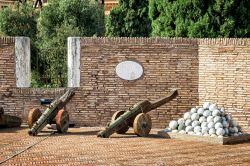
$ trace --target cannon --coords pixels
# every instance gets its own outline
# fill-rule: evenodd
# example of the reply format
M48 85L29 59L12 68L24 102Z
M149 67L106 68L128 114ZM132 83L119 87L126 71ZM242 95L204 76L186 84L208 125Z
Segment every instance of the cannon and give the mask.
M168 94L167 97L161 99L157 101L152 103L147 100L142 101L129 108L129 110L125 112L126 111L118 111L113 114L111 121L103 131L98 132L97 137L107 138L114 133L123 134L127 132L129 128L129 127L133 127L134 131L136 135L144 137L148 136L152 126L151 118L150 117L147 113L165 104L173 99L178 95L178 90L174 90Z
M58 132L63 133L67 132L69 125L69 115L65 108L66 105L70 100L73 96L75 94L74 89L69 89L68 91L59 98L52 101L43 113L38 109L32 109L29 111L28 118L28 125L30 129L28 132L29 135L33 135L34 136L38 134L47 124L51 124L56 123L56 127Z
M22 122L21 118L14 116L4 114L4 110L1 106L0 109L0 128L3 128L8 127L6 128L13 127L20 127Z

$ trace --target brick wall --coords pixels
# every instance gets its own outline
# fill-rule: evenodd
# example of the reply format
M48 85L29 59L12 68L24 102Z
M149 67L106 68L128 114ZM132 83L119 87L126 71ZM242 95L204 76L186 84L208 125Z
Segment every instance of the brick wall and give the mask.
M19 111L18 111L12 106L16 105L16 101L9 102L12 100L12 91L9 90L10 88L15 87L16 83L15 74L15 42L14 38L10 38L0 37L0 106L7 108L3 105L5 105L9 108L10 108L8 112L13 115L19 115L20 117Z
M215 102L219 104L220 106L224 106L228 112L232 113L233 117L243 126L249 129L250 123L250 39L200 39L199 42L199 100L201 104L206 100Z
M14 86L16 85L15 74L15 42L14 38L8 38L0 37L0 87L7 86Z
M27 119L28 113L32 108L38 108L42 111L46 109L46 106L42 106L40 103L40 99L43 98L55 98L60 96L64 93L64 89L62 88L44 89L46 88L7 88L7 91L9 95L8 99L4 97L5 101L2 103L0 103L3 107L5 111L5 113L12 115L16 115L17 116L22 117L24 123L26 123Z
M173 38L174 39L162 38L81 38L81 87L77 89L76 94L67 106L67 108L70 113L70 120L80 126L95 126L104 125L110 120L113 113L119 110L126 110L135 103L145 99L152 101L165 96L171 89L176 88L180 91L178 98L167 104L151 112L153 123L153 127L158 127L163 128L172 119L176 119L192 107L203 103L205 100L215 102L225 107L227 111L232 113L235 119L246 129L250 129L250 107L249 102L250 74L248 74L250 70L250 39L203 39L197 40ZM65 90L64 88L52 89L16 88L15 83L14 39L10 38L1 38L0 47L0 103L8 114L16 115L22 117L26 120L28 111L32 108L37 107L45 109L40 103L40 98L52 98L59 97ZM126 81L121 79L116 75L115 70L116 65L125 60L134 60L140 63L144 69L144 74L139 80L131 81Z
M115 111L126 110L135 103L146 99L153 101L163 97L173 88L179 89L179 95L177 99L151 112L154 127L164 127L169 120L180 116L193 105L197 105L198 101L198 48L197 41L186 39L142 38L82 38L81 43L81 87L85 90L86 94L83 98L84 102L79 108L79 117L87 116L87 120L94 123L105 125ZM133 60L138 62L143 66L144 70L143 77L138 80L132 81L127 81L120 78L116 75L115 68L117 64L126 60Z

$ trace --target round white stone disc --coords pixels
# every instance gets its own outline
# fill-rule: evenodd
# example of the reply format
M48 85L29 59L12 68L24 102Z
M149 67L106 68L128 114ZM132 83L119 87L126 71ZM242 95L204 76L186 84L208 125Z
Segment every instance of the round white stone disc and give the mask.
M134 80L138 79L142 76L143 72L143 67L138 63L134 61L124 61L120 63L116 66L116 73L121 79L128 80Z

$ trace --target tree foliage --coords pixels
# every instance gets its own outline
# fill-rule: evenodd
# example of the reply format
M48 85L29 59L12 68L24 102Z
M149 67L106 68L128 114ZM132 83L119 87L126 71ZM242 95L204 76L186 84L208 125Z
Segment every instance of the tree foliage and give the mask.
M36 61L38 54L37 49L35 45L35 42L37 38L37 21L38 14L32 6L32 4L28 2L21 2L23 3L16 2L15 6L13 7L8 7L1 10L0 11L0 35L5 36L22 36L29 37L31 40L31 63L34 64ZM34 69L34 65L31 65L33 70Z
M104 33L104 11L103 6L96 1L92 0L50 0L48 6L44 6L40 14L38 21L38 40L37 44L40 50L40 55L39 59L43 59L43 63L39 63L39 68L41 75L50 75L49 80L43 80L51 83L51 86L66 86L67 70L66 57L67 53L66 51L67 37L74 36L102 36Z
M148 10L149 0L119 0L119 6L110 11L110 14L107 19L106 28L106 35L109 36L132 37L146 37L150 35L151 31L151 22L148 16Z
M15 7L14 8L10 8L8 7L1 10L0 11L0 29L1 33L7 36L24 36L29 37L32 39L36 38L37 30L37 21L36 23L37 14L34 9L33 9L31 4L27 3L19 4L21 3L16 3Z
M104 33L104 11L103 6L96 0L50 0L48 5L43 7L41 10L35 10L32 6L32 1L22 1L16 4L15 8L7 8L3 10L0 10L0 35L13 36L26 36L31 38L32 82L32 86L37 87L45 86L46 87L50 87L65 86L67 81L67 66L66 62L67 56L67 37L72 36L102 36Z
M151 0L149 8L149 14L152 21L152 36L180 37L246 37L250 37L250 0L213 0L209 1L205 0Z
M102 36L104 33L104 10L102 5L95 1L91 0L51 0L48 6L45 6L41 12L40 17L38 23L39 34L39 38L47 42L54 38L58 38L58 34L59 34L61 30L69 30L67 33L73 33L73 36L77 34L83 36ZM58 43L59 46L63 43ZM66 35L72 35L68 34Z

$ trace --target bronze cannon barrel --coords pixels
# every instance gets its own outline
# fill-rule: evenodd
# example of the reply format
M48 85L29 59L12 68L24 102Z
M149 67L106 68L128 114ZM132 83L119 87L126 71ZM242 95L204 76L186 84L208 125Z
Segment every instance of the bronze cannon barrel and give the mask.
M123 129L125 129L124 131L129 128L128 126L130 125L132 121L137 120L139 121L140 117L136 118L138 115L142 116L146 116L142 118L147 118L149 117L144 115L149 112L151 112L150 111L159 107L165 104L175 98L178 94L177 90L173 90L175 91L170 92L167 96L153 103L151 103L147 100L140 102L136 104L127 111L125 112L116 119L112 121L111 122L106 128L105 130L101 131L97 134L98 137L107 138L114 133ZM151 126L147 126L146 122L145 124L141 124L146 128L150 128L149 130L150 132Z
M65 116L65 111L60 111L67 103L70 100L74 94L74 89L69 89L67 92L58 99L54 100L49 106L38 119L33 125L29 131L28 130L29 135L33 135L33 136L38 134L42 129L54 119L57 115L59 113L61 117L59 119L60 120L62 120L61 116L62 117L63 115L63 118L67 118L66 119L65 123L68 123L68 119L67 121L68 115L66 114Z

